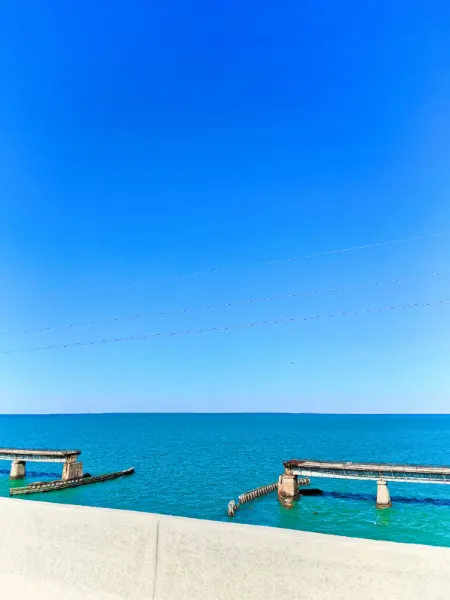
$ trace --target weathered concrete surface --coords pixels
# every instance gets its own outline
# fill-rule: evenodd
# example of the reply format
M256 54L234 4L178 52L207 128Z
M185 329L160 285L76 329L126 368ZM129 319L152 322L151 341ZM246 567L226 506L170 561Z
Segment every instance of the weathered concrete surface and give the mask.
M64 462L69 459L74 460L81 454L81 450L59 450L37 449L0 448L0 460L20 460L42 462Z
M392 503L390 497L387 481L383 479L379 479L377 482L377 497L376 504L377 508L387 508L391 507Z
M275 600L287 598L307 600L373 600L377 599L414 600L448 600L450 587L450 549L371 541L269 528L172 518L162 518L160 522L155 600L185 600L216 599Z
M11 499L0 499L0 599L29 600L145 600L152 598L156 551L157 516L138 513Z
M285 508L292 508L294 505L294 501L300 497L298 486L298 476L290 474L283 474L279 476L278 489L278 496L279 500Z
M83 477L83 467L81 462L67 461L64 465L62 475L62 480L68 480L79 477Z
M19 460L14 460L12 463L10 473L10 479L13 480L21 479L25 478L26 472L26 465L25 461Z
M276 600L283 598L310 600L386 600L447 600L450 588L450 549L362 540L276 529L162 516L140 513L7 499L0 499L0 598L45 600Z

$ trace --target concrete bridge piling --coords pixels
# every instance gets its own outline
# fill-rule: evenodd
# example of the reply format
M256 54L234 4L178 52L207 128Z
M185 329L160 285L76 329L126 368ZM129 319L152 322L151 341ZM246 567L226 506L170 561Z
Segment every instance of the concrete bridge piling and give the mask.
M19 460L13 460L12 462L10 474L10 479L13 480L21 479L25 477L26 473L26 465L25 461Z
M299 499L298 480L298 476L290 473L286 473L279 476L278 491L278 498L281 504L286 508L292 508L295 500Z
M299 487L310 484L310 478L300 478L289 469L287 471L279 477L278 486L278 498L281 504L286 508L292 508L295 502L300 496Z
M392 501L391 503L390 495L387 482L383 479L379 479L377 482L377 492L376 507L381 509L388 508L392 506Z
M83 477L83 468L82 463L77 461L77 456L70 456L64 464L62 475L62 480L68 480L79 477Z

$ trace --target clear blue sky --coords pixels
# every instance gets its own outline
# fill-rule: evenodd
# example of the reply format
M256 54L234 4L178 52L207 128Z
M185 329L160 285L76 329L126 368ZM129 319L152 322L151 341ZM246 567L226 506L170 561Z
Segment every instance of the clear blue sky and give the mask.
M82 327L0 336L0 352L21 348L362 309L450 298L448 274L431 278L431 273L450 271L449 167L450 145L450 6L445 1L311 2L198 1L58 2L1 3L0 25L0 332L142 314L140 319ZM0 355L0 412L183 411L448 412L450 331L448 305L336 319L40 352ZM172 280L170 276L318 252L447 230L447 235L357 251ZM416 275L420 280L181 314L177 309Z

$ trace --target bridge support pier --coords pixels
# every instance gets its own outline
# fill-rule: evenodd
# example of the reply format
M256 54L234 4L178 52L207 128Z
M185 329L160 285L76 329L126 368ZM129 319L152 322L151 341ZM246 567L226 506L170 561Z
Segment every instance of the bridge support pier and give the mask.
M280 475L278 483L278 498L281 504L286 508L292 508L295 500L297 500L300 496L298 489L298 476L290 473L286 473L281 475Z
M82 463L76 461L76 456L74 460L70 458L64 464L62 476L62 480L68 480L84 476L83 475L83 470Z
M376 507L381 509L391 507L392 503L390 497L387 481L383 479L379 479L377 482L377 496Z
M10 479L13 480L21 479L25 478L26 472L26 465L25 461L18 460L14 460L12 463L10 474Z

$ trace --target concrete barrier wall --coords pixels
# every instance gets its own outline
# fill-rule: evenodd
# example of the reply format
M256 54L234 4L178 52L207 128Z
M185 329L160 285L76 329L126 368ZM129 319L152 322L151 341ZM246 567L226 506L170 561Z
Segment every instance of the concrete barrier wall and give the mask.
M104 600L121 599L138 600L152 598L154 583L158 516L125 511L116 511L22 500L0 499L0 599L29 600Z
M363 540L269 528L195 520L133 512L71 506L20 500L0 499L0 598L47 600L277 600L281 598L366 600L383 598L433 600L448 599L450 591L450 549Z

